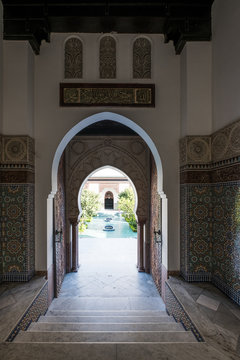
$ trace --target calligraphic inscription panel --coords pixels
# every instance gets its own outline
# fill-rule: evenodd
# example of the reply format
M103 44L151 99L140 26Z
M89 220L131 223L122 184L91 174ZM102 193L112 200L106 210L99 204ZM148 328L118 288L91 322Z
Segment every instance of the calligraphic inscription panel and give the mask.
M69 106L67 107L76 106L125 106L148 107L155 107L155 86L152 84L148 85L138 84L90 84L62 83L60 86L60 106Z

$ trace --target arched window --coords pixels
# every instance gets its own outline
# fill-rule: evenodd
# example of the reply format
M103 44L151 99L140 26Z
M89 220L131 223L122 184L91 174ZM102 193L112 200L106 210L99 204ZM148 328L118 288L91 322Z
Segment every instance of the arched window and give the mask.
M116 78L116 42L114 38L110 36L105 36L100 40L99 59L99 68L100 78L103 79L111 79Z
M136 39L133 45L133 78L140 79L150 79L151 77L151 44L149 40L145 38L140 38Z
M65 70L64 77L67 78L82 78L82 73L83 63L82 58L83 48L81 40L75 37L71 37L73 38L68 39L65 44Z
M114 207L114 197L112 192L110 191L109 191L105 193L105 209L113 209Z

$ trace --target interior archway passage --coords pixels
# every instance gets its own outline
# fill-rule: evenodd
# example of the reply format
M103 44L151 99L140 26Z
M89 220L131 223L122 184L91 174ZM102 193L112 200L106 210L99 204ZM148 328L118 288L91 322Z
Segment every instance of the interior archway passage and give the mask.
M111 166L117 168L128 176L135 186L138 202L136 208L136 213L138 224L138 271L149 271L150 265L150 261L149 220L149 194L150 190L149 171L150 151L146 143L138 136L82 136L78 135L71 140L66 149L66 179L67 217L69 225L68 233L76 234L72 224L76 224L80 216L80 207L79 190L86 179L91 173L100 168L106 166ZM76 265L79 261L76 259L77 253L72 253L69 257L68 262L72 262L68 268L76 270ZM72 243L68 246L73 250L78 248ZM113 195L109 197L113 202ZM71 243L70 236L68 242ZM75 239L74 235L71 239Z
M113 206L114 202L114 197L112 192L109 191L105 193L105 197L104 204L105 209L107 209L111 210L115 207Z

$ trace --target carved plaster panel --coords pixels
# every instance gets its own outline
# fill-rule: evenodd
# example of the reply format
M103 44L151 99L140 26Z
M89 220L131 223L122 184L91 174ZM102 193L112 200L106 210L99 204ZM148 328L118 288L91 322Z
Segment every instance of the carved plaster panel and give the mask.
M1 144L1 163L4 164L29 164L33 165L34 163L34 140L28 136L2 136L1 139L2 139Z
M218 161L232 158L240 155L240 121L238 121L216 132L212 135L212 155L213 161Z
M111 36L105 36L101 39L100 43L99 66L100 78L103 79L112 79L116 78L116 43L115 39Z
M139 38L134 42L133 49L133 78L140 79L150 79L151 77L151 44L149 40L145 38Z
M209 163L211 160L211 137L209 136L188 136L180 140L180 164L181 166L187 164L198 164Z
M78 205L78 194L80 187L85 179L95 170L107 165L115 167L124 172L133 182L137 192L138 198L138 205L137 212L138 218L148 219L149 185L149 176L148 172L149 166L149 151L147 145L138 137L75 137L69 144L66 151L67 155L67 171L66 175L67 181L67 189L68 217L77 218L79 214ZM77 143L78 142L84 145L78 145L84 150L79 155L74 149L78 148Z
M73 37L68 40L67 41L65 45L65 78L82 78L82 74L83 62L82 58L83 56L83 48L81 40L75 37Z

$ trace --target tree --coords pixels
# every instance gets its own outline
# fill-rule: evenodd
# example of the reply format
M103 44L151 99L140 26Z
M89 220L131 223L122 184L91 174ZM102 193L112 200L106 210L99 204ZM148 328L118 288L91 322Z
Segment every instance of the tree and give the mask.
M131 189L126 189L118 195L119 200L118 205L119 210L123 211L122 215L129 224L129 225L134 232L138 231L137 230L137 225L134 212L135 199L133 190Z
M133 200L135 200L134 193L131 187L130 189L128 188L126 189L120 193L119 192L118 198L120 199L124 198L125 199L129 199L133 204L133 208L134 210L134 205L135 201Z
M82 191L81 197L81 201L82 213L81 218L85 219L86 221L90 221L93 216L96 216L97 211L99 210L100 206L99 194L97 194L87 189L86 189Z

